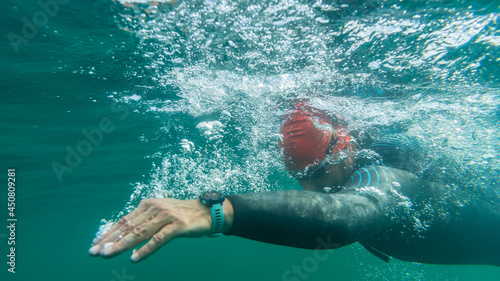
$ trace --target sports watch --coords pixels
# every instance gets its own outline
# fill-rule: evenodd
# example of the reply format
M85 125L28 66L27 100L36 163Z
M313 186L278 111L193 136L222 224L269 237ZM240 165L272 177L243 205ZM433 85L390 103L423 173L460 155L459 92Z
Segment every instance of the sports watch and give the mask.
M224 222L224 218L223 209L222 205L225 199L224 195L217 191L208 191L201 194L199 198L202 204L210 208L211 210L212 221L212 225L208 237L219 237L222 233Z

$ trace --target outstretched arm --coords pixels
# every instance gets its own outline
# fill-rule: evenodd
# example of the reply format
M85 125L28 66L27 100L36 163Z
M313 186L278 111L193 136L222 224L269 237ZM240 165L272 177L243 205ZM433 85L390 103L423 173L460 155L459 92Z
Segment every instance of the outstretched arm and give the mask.
M422 182L410 173L400 170L377 166L361 169L354 174L345 192L334 194L324 194L306 191L288 191L235 195L229 195L223 205L225 217L223 233L264 242L302 248L335 248L367 238L372 235L382 232L391 226L391 214L397 207L399 192L403 194L418 189ZM143 200L136 210L121 219L99 240L94 241L94 246L88 251L93 256L113 257L151 238L149 242L132 255L131 259L135 262L142 260L176 237L202 237L209 233L211 222L210 210L197 200L178 200L166 198L160 199Z
M282 191L274 192L234 195L228 195L224 205L224 233L269 243L302 248L336 248L356 241L368 233L370 229L380 229L382 222L382 207L378 199L349 194L330 195L306 191ZM149 256L165 244L178 237L202 237L208 235L211 227L211 210L196 200L178 200L166 198L143 200L135 210L122 218L108 230L100 240L96 239L93 246L89 251L92 256L113 257L149 239L150 240L130 257L133 262L137 262Z

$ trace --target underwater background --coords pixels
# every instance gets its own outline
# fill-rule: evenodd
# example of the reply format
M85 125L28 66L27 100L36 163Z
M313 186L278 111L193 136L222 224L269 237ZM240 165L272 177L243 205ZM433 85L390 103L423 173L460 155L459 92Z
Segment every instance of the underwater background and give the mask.
M4 0L0 1L0 157L2 222L0 226L0 280L286 280L284 273L304 264L308 270L294 280L500 280L500 268L491 266L449 266L420 264L394 260L386 264L355 244L328 253L328 260L311 263L312 251L275 246L232 237L174 240L145 261L135 265L129 261L130 251L110 260L88 257L88 248L100 227L131 210L143 198L159 197L194 198L203 190L215 188L232 194L301 188L285 171L277 147L280 119L289 100L309 99L311 104L344 117L351 129L376 128L381 132L397 131L427 139L472 171L482 172L477 181L492 195L499 194L500 152L500 1L356 1L269 0L265 1L123 1L44 0L38 1ZM8 169L15 169L15 232L10 231L8 204ZM10 236L15 233L15 275L9 271Z

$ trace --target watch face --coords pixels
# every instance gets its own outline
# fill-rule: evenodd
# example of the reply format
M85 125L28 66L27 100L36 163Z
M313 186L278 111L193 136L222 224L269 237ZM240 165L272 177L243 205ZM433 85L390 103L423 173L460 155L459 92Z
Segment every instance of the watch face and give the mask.
M221 198L222 196L223 195L219 192L215 191L207 191L209 192L204 192L202 195L203 198L207 200L216 200Z

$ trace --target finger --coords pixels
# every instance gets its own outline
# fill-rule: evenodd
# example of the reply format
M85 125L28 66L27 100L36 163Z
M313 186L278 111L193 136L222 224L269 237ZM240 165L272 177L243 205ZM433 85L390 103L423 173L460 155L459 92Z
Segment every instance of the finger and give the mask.
M115 256L127 250L132 248L138 244L148 239L160 230L164 226L172 223L174 221L170 218L155 218L150 221L146 223L146 222L136 227L130 232L126 234L121 234L112 242L108 242L107 247L103 247L99 254L104 257L110 257ZM115 235L109 237L111 240ZM115 233L119 233L118 231Z
M103 233L101 237L97 237L93 239L93 245L95 245L99 243L115 232L118 229L129 224L131 220L140 215L140 212L137 212L137 209L135 210L129 214L121 218L115 223L105 232Z
M147 244L143 246L132 254L131 259L134 262L138 262L143 260L155 252L161 247L172 240L177 236L177 227L173 224L171 224L166 226L153 236Z
M121 218L120 219L120 220L110 227L110 229L105 232L101 238L99 242L104 241L105 241L113 234L118 230L121 228L123 229L123 227L129 227L132 222L131 221L131 216L128 215Z
M150 208L151 204L150 200L142 200L139 204L137 208L127 215L123 217L117 222L113 225L111 227L102 237L102 238L98 240L95 244L105 239L117 230L125 225L125 226L131 221L145 213Z
M152 229L154 228L143 226L145 227L136 227L133 232L124 236L116 242L107 243L99 253L103 257L108 258L113 257L127 250L132 248L138 244L146 240L154 234L158 229Z
M130 233L134 232L141 233L146 227L146 223L153 220L155 218L147 212L140 215L132 220L125 220L121 223L121 227L107 233L106 237L100 240L96 245L92 246L89 250L89 254L93 256L97 256L104 250L111 246L118 241Z

